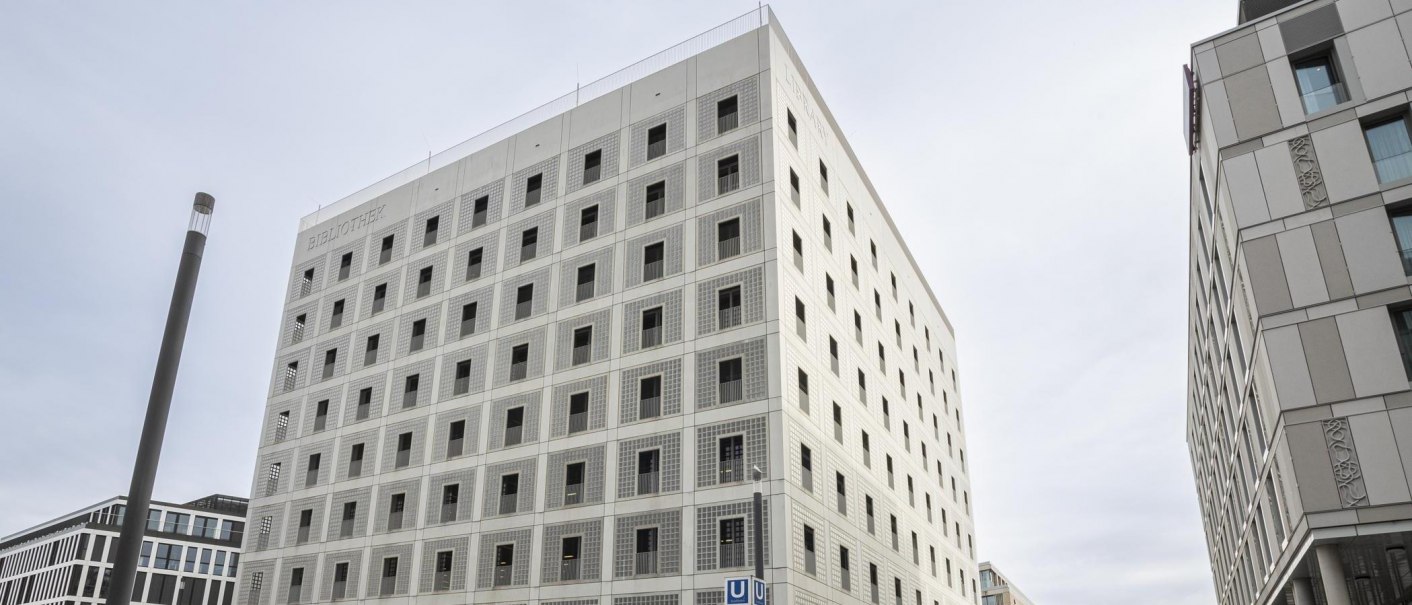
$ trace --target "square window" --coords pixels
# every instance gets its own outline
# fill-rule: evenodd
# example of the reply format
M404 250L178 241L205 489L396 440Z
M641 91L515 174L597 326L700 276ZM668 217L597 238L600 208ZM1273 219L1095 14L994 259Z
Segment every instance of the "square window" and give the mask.
M1293 66L1296 82L1306 114L1312 114L1342 103L1348 100L1348 95L1335 67L1332 52L1323 52L1295 62Z
M1409 139L1409 132L1407 116L1403 115L1386 121L1365 126L1365 136L1379 183L1387 183L1412 178L1412 139Z
M666 154L667 138L667 125L664 123L649 129L647 135L647 160L653 160Z

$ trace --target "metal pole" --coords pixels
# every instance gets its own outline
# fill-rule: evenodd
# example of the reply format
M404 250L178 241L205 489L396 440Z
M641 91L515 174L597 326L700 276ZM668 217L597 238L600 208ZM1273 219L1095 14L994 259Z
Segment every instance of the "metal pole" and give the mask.
M142 543L176 378L210 220L215 199L207 193L196 193L195 199L160 348L127 500L125 515L120 536L117 542L112 584L107 601L107 605L128 605L131 600L138 559Z
M754 467L753 472L756 487L753 498L753 530L755 577L763 581L764 577L763 516L763 502L760 484L762 473L758 467Z

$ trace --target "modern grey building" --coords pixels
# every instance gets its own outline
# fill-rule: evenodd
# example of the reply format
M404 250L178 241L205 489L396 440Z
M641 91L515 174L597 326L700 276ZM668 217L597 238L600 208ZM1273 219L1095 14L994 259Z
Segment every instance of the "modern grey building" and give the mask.
M751 494L764 489L767 578L776 601L808 604L948 605L979 602L953 329L792 47L768 9L757 10L508 123L306 218L300 225L256 470L239 594L243 605L369 600L592 605L719 605L725 579L753 573Z
M214 494L182 505L152 501L131 601L159 605L234 605L247 500ZM49 604L53 605L100 604L106 602L117 542L126 508L126 498L118 496L0 539L0 605Z
M980 577L981 605L1033 605L1033 603L1012 581L990 562L981 562L980 567Z
M1407 532L1412 531L1412 393L1408 393L1412 362L1412 149L1408 134L1412 2L1401 0L1247 0L1240 5L1238 27L1192 45L1188 119L1190 151L1190 270L1188 439L1216 591L1221 604L1400 603L1412 598Z

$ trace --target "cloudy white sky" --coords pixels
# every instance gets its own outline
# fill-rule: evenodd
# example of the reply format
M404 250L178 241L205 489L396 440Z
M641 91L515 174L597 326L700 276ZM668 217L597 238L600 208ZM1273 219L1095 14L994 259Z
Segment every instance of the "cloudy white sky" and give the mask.
M125 491L191 196L204 189L218 200L158 483L158 499L183 500L214 492L247 494L283 293L299 216L572 89L577 75L594 80L754 7L754 2L600 2L567 3L190 3L6 2L0 8L0 419L0 535ZM957 328L971 453L979 548L1043 605L1210 603L1211 582L1183 435L1186 310L1186 178L1180 74L1190 43L1233 26L1236 0L1047 0L859 5L837 2L776 2L774 8Z

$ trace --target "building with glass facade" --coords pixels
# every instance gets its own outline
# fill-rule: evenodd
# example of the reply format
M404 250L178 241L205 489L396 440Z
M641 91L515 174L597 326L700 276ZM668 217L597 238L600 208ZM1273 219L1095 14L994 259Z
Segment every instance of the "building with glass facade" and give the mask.
M1012 581L990 562L980 562L980 579L981 605L1033 605L1032 601L1022 593Z
M151 502L131 602L158 605L234 605L247 500L217 494L184 504ZM117 542L126 508L126 498L118 496L0 539L0 605L96 605L106 602Z
M1412 598L1412 573L1406 556L1412 521L1412 329L1412 147L1408 135L1412 4L1404 0L1246 0L1240 3L1239 26L1192 45L1188 80L1188 137L1190 156L1190 262L1188 410L1187 435L1217 595L1221 604L1397 603Z
M980 601L953 329L802 64L769 10L762 8L491 131L304 219L296 247L255 476L239 595L244 605L415 598L424 603L546 603L582 605L720 605L725 579L753 573L751 494L763 489L766 573L774 599L813 604L953 605Z

